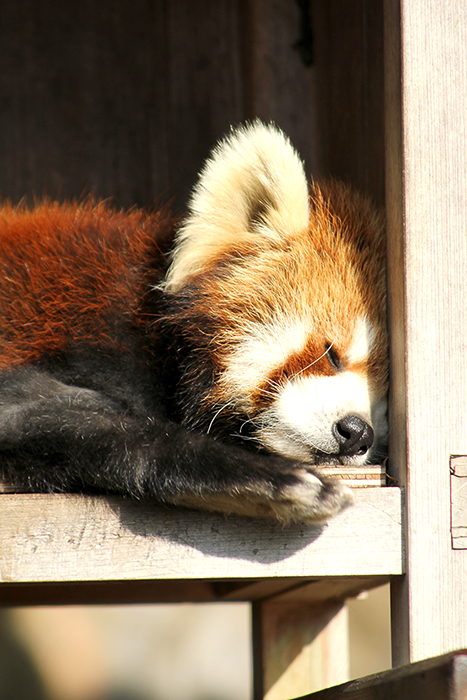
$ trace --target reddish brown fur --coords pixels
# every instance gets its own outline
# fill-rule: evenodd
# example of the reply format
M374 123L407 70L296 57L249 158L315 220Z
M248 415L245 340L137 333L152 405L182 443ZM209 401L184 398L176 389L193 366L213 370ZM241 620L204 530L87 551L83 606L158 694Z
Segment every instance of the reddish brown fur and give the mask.
M46 202L31 211L23 207L3 206L0 217L0 367L7 367L35 361L45 354L65 350L70 342L89 342L108 345L116 342L114 328L120 314L125 319L134 316L140 304L147 273L146 265L159 254L155 239L156 233L167 237L172 225L164 213L147 214L135 209L126 213L114 210L105 204L87 201L79 204L71 203L62 205Z

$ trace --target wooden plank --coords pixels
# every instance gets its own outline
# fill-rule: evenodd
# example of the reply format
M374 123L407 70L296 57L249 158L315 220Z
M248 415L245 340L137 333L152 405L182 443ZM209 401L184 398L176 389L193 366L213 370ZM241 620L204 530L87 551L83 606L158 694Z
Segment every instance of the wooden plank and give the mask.
M238 3L230 0L204 0L201 4L182 0L166 3L161 0L70 0L66 3L54 0L32 3L27 0L7 0L0 5L0 46L2 110L0 114L1 142L0 192L16 202L32 194L62 199L77 197L90 191L124 205L153 205L155 197L175 198L178 207L182 212L201 163L217 139L234 123L244 118L238 10Z
M315 175L339 177L372 196L379 205L384 204L384 145L383 80L383 0L358 0L345 4L338 0L315 0L311 5L312 65L304 65L296 46L303 33L298 2L250 0L243 5L246 10L243 20L245 104L246 116L275 120L291 138L306 163L308 170Z
M123 499L58 495L1 495L2 517L0 523L0 575L3 582L120 580L141 579L205 579L360 575L367 576L401 574L403 557L400 527L400 492L395 488L359 490L355 492L355 504L325 525L312 527L294 526L283 528L273 523L232 517L227 520L218 515L158 507L150 503L138 503Z
M291 602L320 603L326 601L338 602L350 597L358 596L362 592L383 585L389 581L389 576L353 576L349 577L341 576L339 577L326 577L309 579L305 577L260 579L255 581L221 581L213 582L213 587L217 595L223 600L261 600L274 598L276 602L286 603Z
M288 589L274 595L274 601L278 603L316 603L322 601L341 602L347 598L357 597L361 592L383 585L388 582L389 577L385 576L377 576L369 577L353 576L351 577L325 577L313 580L308 582L302 579L299 585L291 586Z
M306 577L286 577L264 578L258 580L246 579L242 581L229 579L215 580L180 579L176 580L167 579L159 580L148 579L112 581L89 581L10 583L4 582L0 584L0 606L95 604L167 603L178 602L210 602L229 601L233 602L258 601L274 597L279 602L296 602L316 605L330 602L337 603L383 584L389 580L388 576L372 576L368 577L355 576L351 577L329 577L311 580Z
M104 197L113 197L126 205L149 203L167 187L166 173L167 149L165 122L166 116L161 108L167 91L166 78L160 68L166 64L164 33L165 27L163 4L142 0L116 0L113 4L96 0L71 0L65 4L55 0L31 3L27 0L2 2L0 9L2 82L1 87L3 109L0 115L0 126L3 137L0 150L3 167L0 173L0 188L2 195L16 202L25 196L78 197L91 190ZM155 167L153 156L157 156L159 167Z
M350 181L382 202L383 181L382 128L381 0L361 0L343 5L337 0L313 2L314 66L305 66L296 47L302 33L299 4L288 0L205 0L201 3L179 0L166 3L161 0L71 0L67 3L51 0L31 4L28 0L7 0L0 5L0 61L2 65L0 129L4 137L0 145L0 192L16 202L25 196L78 197L90 190L103 197L114 197L122 205L152 205L155 197L174 198L177 210L182 211L201 164L218 138L234 123L258 116L266 121L275 120L289 135L311 171L330 173Z
M245 116L249 118L258 117L266 122L272 120L288 134L306 164L307 170L315 175L318 171L319 136L317 130L316 68L312 65L305 65L296 46L302 35L301 19L299 3L286 0L244 0L242 21L245 109Z
M286 700L297 695L307 693L342 682L348 678L348 667L349 651L347 610L345 605L334 602L319 606L294 602L279 602L272 600L253 604L254 662L254 700Z
M254 694L255 700L287 700L293 696L311 692L343 682L349 678L349 636L347 607L343 604L346 597L353 597L363 590L378 586L385 582L384 576L365 579L355 576L348 578L324 578L292 586L287 590L263 600L253 602L253 638Z
M158 107L165 113L169 156L167 165L168 171L169 195L176 195L182 212L200 169L214 144L229 131L230 125L245 119L242 65L242 29L238 0L205 0L201 3L194 3L189 0L173 0L169 3L159 1L155 5L164 7L166 22L167 61L164 67L167 90L164 100Z
M216 593L212 582L205 580L175 580L126 580L122 581L92 581L29 583L1 583L0 588L0 606L10 607L17 606L37 606L88 605L95 604L104 605L170 603L178 603L215 602L221 599Z
M378 205L384 205L384 149L383 4L382 0L354 0L350 3L339 0L314 0L312 4L315 45L315 60L316 84L315 88L318 160L318 171L322 174L343 179L372 197Z
M439 657L404 666L346 683L339 686L305 696L300 700L413 700L419 698L425 700L464 700L467 696L467 654L464 650Z
M452 549L451 521L450 457L467 453L467 345L464 332L467 325L466 299L467 241L465 230L467 211L467 5L446 0L415 0L400 4L394 0L386 0L387 100L388 141L387 150L390 330L393 392L391 402L391 463L401 484L407 484L407 580L393 586L393 638L395 663L418 660L467 645L467 549Z
M453 549L467 549L467 456L451 456L451 523L452 545Z
M341 465L337 466L333 465L328 466L323 465L318 468L321 474L344 481L352 488L366 488L386 485L386 470L384 466L378 465L364 465L360 467L345 466Z

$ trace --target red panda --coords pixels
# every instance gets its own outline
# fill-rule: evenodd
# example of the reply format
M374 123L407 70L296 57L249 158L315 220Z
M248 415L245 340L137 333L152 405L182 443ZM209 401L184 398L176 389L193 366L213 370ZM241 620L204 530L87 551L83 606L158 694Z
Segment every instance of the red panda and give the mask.
M43 203L33 209L3 205L0 217L0 476L22 489L39 492L115 493L159 502L288 521L313 522L325 520L351 502L350 492L342 483L320 476L319 464L372 464L384 455L386 440L387 343L385 327L384 239L382 218L365 199L337 182L308 183L301 160L284 134L276 127L258 122L236 129L217 146L202 171L185 219L179 227L166 212L118 211L103 202ZM173 237L173 252L165 254Z

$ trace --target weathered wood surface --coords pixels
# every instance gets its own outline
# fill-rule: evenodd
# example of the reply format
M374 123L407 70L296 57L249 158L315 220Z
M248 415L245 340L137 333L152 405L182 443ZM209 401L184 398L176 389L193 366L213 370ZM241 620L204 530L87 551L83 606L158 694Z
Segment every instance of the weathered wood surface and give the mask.
M433 700L464 700L467 696L467 652L461 651L455 653L403 666L305 696L295 700Z
M395 488L358 490L355 494L355 505L333 519L327 525L311 527L293 526L286 528L267 522L173 509L164 509L150 503L140 503L114 498L87 497L60 495L4 495L0 496L2 516L0 522L0 575L3 582L25 582L160 579L232 579L273 577L370 576L401 574L403 565L400 518L400 491Z
M451 523L452 545L453 549L467 549L467 456L451 456Z
M400 482L407 485L407 579L393 586L393 635L395 663L414 661L467 646L467 550L452 547L451 518L450 457L467 453L467 292L466 279L467 261L467 4L440 0L414 0L400 4L394 0L386 0L387 163L387 189L389 289L392 393L390 462Z
M238 3L227 0L207 0L201 4L182 1L123 0L104 2L100 0L44 0L38 3L17 0L0 3L0 45L2 110L0 120L2 134L0 192L16 201L27 195L69 198L91 191L103 197L111 197L127 206L153 203L155 197L177 195L183 207L200 165L215 141L228 129L230 124L244 118L241 75Z
M344 481L352 488L367 488L381 486L385 486L387 477L385 467L380 465L364 465L359 467L339 465L332 465L328 466L322 465L319 468L320 473L327 476Z
M372 194L380 205L383 201L383 119L381 39L382 13L380 0L361 0L344 4L339 0L318 0L312 6L313 66L305 66L296 47L303 34L298 3L291 0L204 0L200 4L184 0L117 0L108 3L101 0L44 0L34 3L23 0L7 0L0 4L0 34L1 92L0 194L17 202L25 196L78 197L90 191L124 205L152 205L155 198L174 198L177 211L182 211L201 164L216 140L228 131L231 124L256 117L277 122L296 144L310 171L336 175Z
M384 149L383 0L353 0L347 3L340 0L313 0L312 5L315 49L317 132L317 160L320 173L343 179L371 196L380 205L384 205Z
M283 700L327 687L347 680L349 671L349 644L347 607L340 601L333 601L319 605L301 602L283 602L273 599L253 603L253 623L254 643L253 647L254 669L254 698L260 700Z
M281 29L257 41L264 13L257 14L256 3L233 0L204 0L201 4L183 0L118 0L109 3L98 0L46 0L32 4L24 0L8 0L0 5L0 61L3 68L0 87L2 99L0 159L3 165L0 175L0 193L17 201L26 196L79 197L90 191L102 197L111 197L125 205L152 205L155 198L176 198L176 208L182 212L196 175L213 144L234 124L259 113L251 86L254 64L267 64L272 58L282 66L281 78L261 70L261 116L267 120L276 118L283 128L294 133L311 133L305 107L313 100L306 87L311 71L302 65L293 45L299 39L299 10L295 2L274 3L267 10L268 26ZM289 75L287 93L282 95L280 109L275 99L285 74ZM311 161L310 137L300 140L306 149L302 156ZM305 113L297 120L297 103Z

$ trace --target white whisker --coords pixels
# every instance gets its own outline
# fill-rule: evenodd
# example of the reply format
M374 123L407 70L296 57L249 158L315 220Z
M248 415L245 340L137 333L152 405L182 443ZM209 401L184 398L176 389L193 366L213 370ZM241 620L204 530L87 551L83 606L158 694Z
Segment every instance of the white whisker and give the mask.
M266 396L270 396L274 398L277 398L278 392L276 391L274 392L263 389L259 389L259 393L266 395Z
M209 434L213 424L215 420L224 409L230 405L234 404L234 403L233 399L220 407L218 411L216 412L211 420L207 430L207 434Z
M278 392L283 388L281 384L277 381L275 381L267 377L264 381L276 392Z
M324 353L323 352L320 356L305 367L291 376L290 380L296 379L295 378L315 364L321 359L325 356L326 356L333 346L334 342L334 341L329 344Z
M242 423L239 429L239 433L240 435L242 431L244 426L249 423L253 425L254 427L258 427L257 423L254 422L256 421L252 418L248 418Z

